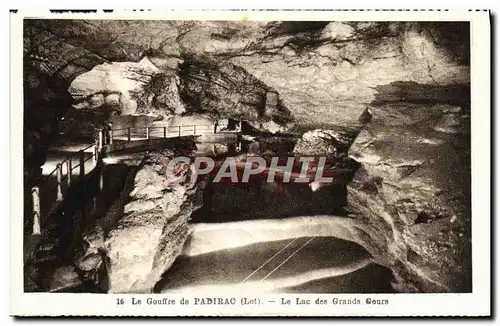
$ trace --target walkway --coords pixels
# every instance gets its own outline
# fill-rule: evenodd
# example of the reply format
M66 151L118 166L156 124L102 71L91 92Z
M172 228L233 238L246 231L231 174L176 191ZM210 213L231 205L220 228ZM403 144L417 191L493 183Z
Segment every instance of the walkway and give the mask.
M25 288L32 291L38 288L32 274L35 264L52 264L72 250L72 231L79 232L71 229L84 219L104 213L100 211L106 207L98 197L109 197L108 189L104 189L106 164L114 162L115 156L134 151L136 156L141 153L171 146L172 142L164 140L182 137L212 135L217 136L213 125L192 125L170 126L154 124L146 127L131 127L119 129L96 129L96 138L93 143L86 140L71 143L62 138L59 144L55 144L49 148L45 164L41 167L42 171L41 180L31 189L29 197L25 199L25 216L27 220L24 239ZM111 184L110 190L116 188L120 183L116 181ZM51 285L50 288L59 288L59 285ZM238 132L229 132L234 137ZM91 204L86 203L90 200Z
M135 146L139 150L146 150L157 143L161 146L169 146L169 142L161 142L161 140L187 136L199 136L216 133L213 125L195 125L169 126L156 124L151 126L114 129L103 129L97 130L95 143L60 144L50 148L48 153L46 162L42 167L42 179L38 186L32 188L33 214L33 234L38 236L41 232L40 220L45 219L61 205L72 184L92 172L105 155L124 149L132 150Z

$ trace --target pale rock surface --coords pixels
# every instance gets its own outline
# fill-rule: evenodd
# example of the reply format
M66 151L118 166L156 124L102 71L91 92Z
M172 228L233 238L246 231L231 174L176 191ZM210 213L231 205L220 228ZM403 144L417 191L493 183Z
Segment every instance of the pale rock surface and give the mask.
M348 188L348 209L356 214L355 220L365 239L357 239L383 264L392 269L396 279L395 289L404 292L470 292L471 263L470 194L470 160L468 119L457 117L458 113L448 113L455 109L448 105L422 105L398 103L372 107L373 121L363 129L349 150L350 157L361 164ZM454 133L437 131L443 123L443 119L448 122L453 121Z
M95 257L100 251L105 254L107 277L109 284L108 293L139 293L152 292L156 283L181 252L182 247L188 236L188 220L192 212L202 204L195 187L187 181L166 176L165 169L173 153L169 151L152 153L143 163L137 172L130 175L128 183L121 196L109 211L100 225L87 231L83 237L88 245L86 253L77 261L77 266L84 271L89 271L97 267L101 262ZM190 177L189 165L179 165L178 175Z
M294 154L309 155L334 155L341 152L346 152L354 138L355 134L351 133L331 130L320 129L316 129L311 131L305 132L297 142L293 150Z
M129 292L150 292L165 270L168 269L182 249L182 245L188 236L188 219L192 211L198 207L193 200L196 188L189 188L188 183L182 184L172 184L164 174L168 156L155 153L146 161L144 166L136 175L134 182L134 188L125 207L123 216L117 221L117 226L109 233L105 242L105 246L109 262L110 292L116 293ZM189 166L185 166L179 173L188 174Z

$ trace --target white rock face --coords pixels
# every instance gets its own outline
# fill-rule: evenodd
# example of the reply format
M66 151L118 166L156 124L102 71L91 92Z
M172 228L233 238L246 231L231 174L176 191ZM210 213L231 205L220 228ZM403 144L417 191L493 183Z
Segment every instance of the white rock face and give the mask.
M285 131L285 126L280 125L277 123L271 120L272 121L259 122L251 123L252 126L257 129L262 131L269 132L273 134Z
M247 120L258 120L253 114L257 106L260 111L263 98L262 94L251 94L242 87L241 79L234 78L235 83L221 83L227 91L218 91L214 85L209 91L202 81L208 71L197 75L198 69L190 69L191 64L200 69L198 64L189 61L196 57L213 59L219 63L234 64L258 79L279 95L280 101L298 121L319 127L319 124L347 125L355 123L365 108L377 95L376 87L398 81L414 82L429 85L468 84L470 79L470 65L463 55L468 49L467 29L460 23L439 24L408 22L316 22L310 26L302 22L239 22L195 21L135 21L119 22L111 21L93 22L99 27L94 29L81 22L54 22L49 29L56 31L66 30L77 36L73 39L67 38L62 46L58 36L40 45L40 50L57 68L81 57L90 62L99 62L99 56L123 57L130 61L154 50L147 62L142 62L149 70L152 62L165 71L173 72L180 65L185 64L190 77L200 77L197 82L185 81L186 74L180 76L179 91L186 91L183 87L198 83L202 86L191 89L204 110L214 96L223 99L215 101L213 110L232 118L243 117ZM101 64L73 80L74 96L80 98L111 88L119 91L136 89L142 76L130 77L129 73L110 73L139 63L121 62L110 64ZM61 74L74 76L85 68L71 63ZM209 70L210 83L227 80ZM57 47L71 56L62 60L54 54ZM158 100L171 106L169 95ZM39 35L42 31L33 26L31 35ZM239 74L233 70L222 74L232 76ZM90 73L96 77L91 80L83 77ZM98 55L86 55L89 49ZM110 36L104 40L101 32Z
M470 76L469 67L465 66L459 66L452 63L444 50L436 46L429 36L418 32L415 30L408 30L405 34L403 40L401 50L406 60L406 64L408 67L406 79L422 83L441 83L446 84L451 82L456 83L468 83Z
M105 103L103 94L95 94L91 96L88 102L89 102L89 106L92 108L97 108L101 106Z
M317 129L304 133L302 136L297 142L294 148L294 153L304 155L330 155L345 151L352 141L354 139L348 134L342 133L338 131L321 129Z
M96 66L91 70L78 76L71 84L70 91L75 100L81 100L85 98L90 97L88 105L91 108L97 108L105 104L116 105L120 105L121 109L127 113L134 112L137 108L137 102L132 98L131 94L142 93L145 85L151 80L152 76L162 72L146 57L138 62L120 62L106 63ZM103 94L108 94L105 99Z
M195 189L187 183L177 183L164 175L165 167L169 160L168 156L155 153L137 173L134 180L134 188L129 196L128 202L124 207L123 215L116 221L116 225L109 233L104 241L104 245L109 261L108 273L110 285L109 292L114 293L132 292L137 293L151 292L154 286L161 276L170 266L181 251L184 242L188 235L188 219L193 210L197 208L193 200ZM189 165L184 165L179 173L186 174L189 170Z
M340 22L331 22L323 29L322 33L322 37L328 38L336 40L345 40L351 37L353 37L352 36L354 32L354 28L344 23Z
M143 163L144 164L138 171L127 176L126 185L121 195L112 205L100 223L84 231L83 239L87 245L85 253L75 263L78 268L87 273L96 272L102 265L106 265L107 282L102 287L110 293L150 293L163 273L169 268L181 251L189 233L188 219L193 211L201 206L201 194L188 180L182 180L181 176L188 176L191 170L188 164L177 164L177 176L168 178L165 173L166 167L174 152L170 151L152 153Z
M161 72L148 58L144 58L138 62L120 62L106 63L96 66L91 70L75 78L70 87L75 90L71 93L80 96L88 96L97 93L103 93L112 90L121 90L131 92L136 92L140 91L143 84L149 80L150 76Z
M396 280L394 286L396 290L404 292L470 292L470 245L470 167L470 155L468 122L463 118L459 120L458 113L445 113L457 111L454 107L442 104L422 105L396 103L372 108L374 120L365 126L349 149L349 155L360 164L352 182L348 186L348 209L357 215L354 221L363 232L363 245L381 262L392 269Z
M287 30L286 23L263 23L173 22L149 22L140 24L130 23L130 31L120 38L132 44L143 44L146 40L153 40L159 47L160 56L151 58L145 65L152 66L151 61L166 70L175 69L182 61L179 54L212 56L220 62L231 63L241 67L271 88L279 95L282 104L289 109L297 120L313 125L328 123L347 126L355 124L367 105L374 100L377 94L376 87L398 81L446 85L461 83L468 84L470 79L469 65L455 59L442 40L436 39L436 33L425 24L332 22L305 32L292 31L283 33L281 29ZM249 103L257 103L258 99L245 90L243 100L235 102L232 91L222 94L211 89L209 94L224 98L217 102L218 112L231 112L238 108L238 114L249 120L257 120ZM183 107L170 94L178 93L177 87L169 87L168 96L158 97L159 102L175 109ZM73 83L87 95L95 91L94 86L80 82L85 73ZM109 83L109 79L103 72L111 65L103 64L92 70L96 77ZM130 90L137 88L137 81L129 78L127 81L113 83ZM124 31L109 23L100 23L100 27L115 35ZM202 93L200 99L204 110L211 97L203 95L205 86L195 92ZM188 69L191 76L205 78L196 74L197 69ZM237 83L228 85L236 90L243 88ZM187 86L183 76L179 76L181 86ZM209 75L218 82L217 74L209 71ZM236 71L227 71L227 75L237 75ZM144 40L137 35L144 33ZM121 65L126 63L117 63L110 66Z
M440 120L436 126L434 126L434 130L439 131L444 133L448 133L453 134L458 132L457 128L460 124L460 121L456 114L451 113L443 116Z

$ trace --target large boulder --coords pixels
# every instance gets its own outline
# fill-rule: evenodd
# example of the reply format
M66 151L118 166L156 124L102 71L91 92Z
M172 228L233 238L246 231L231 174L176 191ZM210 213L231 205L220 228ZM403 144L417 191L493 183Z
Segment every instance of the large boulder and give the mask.
M320 129L316 129L311 131L307 131L297 142L293 150L294 154L316 156L335 156L342 153L346 153L355 136L355 132L350 132Z
M87 251L77 262L78 267L87 272L100 266L101 262L97 257L102 251L105 255L108 287L108 293L139 293L152 292L156 283L180 253L188 236L188 221L193 211L201 206L201 199L195 185L189 184L190 164L177 165L177 177L167 176L165 172L168 163L173 155L171 151L156 152L147 157L137 172L129 177L130 179L121 196L98 225L88 230L83 237L88 245ZM189 177L184 181L178 177L183 175Z
M188 235L188 220L192 212L202 204L195 201L196 188L186 183L171 182L170 178L165 175L165 167L169 160L165 155L153 154L138 173L135 178L134 190L130 194L130 200L125 206L123 215L119 220L117 226L109 233L105 242L105 246L109 261L110 292L147 292L152 291L154 286L164 272L181 252L183 245ZM179 173L189 173L189 165L185 165Z
M444 104L413 104L401 103L390 103L372 107L373 119L358 136L349 150L350 157L361 164L348 188L348 209L356 214L355 221L363 232L363 239L357 239L382 263L392 269L396 279L395 289L402 292L466 292L471 290L471 251L470 172L470 120L463 108Z
M179 97L178 88L179 80L175 75L167 73L155 66L146 56L138 62L120 62L106 63L96 66L91 70L78 76L73 81L69 89L76 102L74 108L79 108L114 111L129 115L140 114L147 114L159 116L169 116L175 113L179 114L184 112L185 108Z
M130 92L139 92L145 83L147 83L153 76L161 71L147 58L143 58L140 62L117 62L105 63L95 66L92 70L80 75L73 80L71 84L71 93L77 98L82 97L92 96L97 93L101 93L110 92L110 90L118 90Z
M230 63L197 56L187 58L179 68L179 73L181 80L181 87L180 94L190 112L207 112L216 117L231 118L237 120L244 120L255 124L263 130L271 130L275 132L280 128L279 124L284 124L291 120L290 113L280 100L278 93L242 68Z

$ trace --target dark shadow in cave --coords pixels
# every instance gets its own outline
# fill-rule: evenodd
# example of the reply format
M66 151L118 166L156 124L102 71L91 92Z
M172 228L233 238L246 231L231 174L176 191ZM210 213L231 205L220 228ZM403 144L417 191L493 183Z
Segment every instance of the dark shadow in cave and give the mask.
M415 82L402 81L392 82L393 83L378 86L374 88L378 93L375 94L375 100L369 104L376 106L388 103L405 102L420 104L435 104L439 103L462 106L465 111L470 113L470 85L466 84L456 84L443 86L437 85L420 84Z
M191 223L213 223L235 221L291 217L307 215L329 215L346 216L345 207L347 203L347 185L352 179L359 165L354 160L344 157L340 159L327 160L333 165L333 172L338 168L339 173L334 174L332 184L321 184L318 189L315 184L291 182L287 183L281 182L278 177L274 182L267 182L267 176L250 179L250 182L212 182L214 176L204 182L203 197L203 206L191 214ZM258 141L244 144L241 149L251 155L258 155L270 161L270 157L277 156L287 159L293 156L293 147L296 141L293 137L260 137ZM241 174L237 180L241 181Z
M282 218L305 215L345 215L344 207L347 201L347 191L345 185L330 185L313 192L307 184L288 184L264 182L260 184L251 183L233 184L221 184L209 183L203 191L203 206L191 215L191 223L212 223L275 218Z

